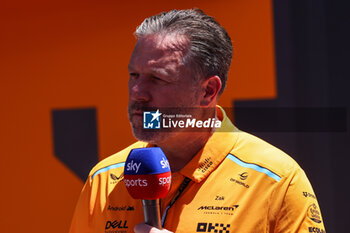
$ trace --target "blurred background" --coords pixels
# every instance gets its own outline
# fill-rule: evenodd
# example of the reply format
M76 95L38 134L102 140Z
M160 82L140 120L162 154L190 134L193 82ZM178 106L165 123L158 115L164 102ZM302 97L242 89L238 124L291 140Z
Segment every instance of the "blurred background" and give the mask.
M327 232L346 232L349 215L348 163L350 135L348 131L350 95L349 49L350 33L349 3L327 0L234 0L148 1L93 0L5 1L0 6L0 104L0 139L1 157L0 230L7 233L67 232L77 199L89 171L97 162L134 142L127 118L127 66L135 41L133 34L136 27L146 17L164 11L197 7L216 18L227 30L233 41L234 53L228 85L220 101L221 105L231 109L237 126L261 137L290 154L305 170L315 190L322 212ZM302 125L288 124L299 120L305 109L317 109L301 118ZM327 120L321 121L316 117L320 110ZM306 127L313 122L321 128ZM334 116L329 114L334 107L338 110Z

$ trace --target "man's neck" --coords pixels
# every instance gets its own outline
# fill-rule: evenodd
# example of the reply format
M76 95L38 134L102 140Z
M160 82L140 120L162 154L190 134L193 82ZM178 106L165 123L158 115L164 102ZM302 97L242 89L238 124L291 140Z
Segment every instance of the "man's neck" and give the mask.
M170 139L163 143L158 144L157 146L161 147L168 159L170 164L171 170L174 172L180 171L188 163L189 163L192 158L202 149L211 136L213 132L201 133L187 133L182 137L177 137L175 141Z

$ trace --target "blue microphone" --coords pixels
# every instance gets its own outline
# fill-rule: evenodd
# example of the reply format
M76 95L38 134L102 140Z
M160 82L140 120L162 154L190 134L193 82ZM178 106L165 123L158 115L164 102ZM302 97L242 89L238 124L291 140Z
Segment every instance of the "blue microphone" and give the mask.
M165 197L169 191L171 182L171 172L169 163L163 151L158 147L151 147L147 148L132 149L125 163L124 172L124 182L129 193L134 199L140 199L142 200L145 223L158 228L161 229L160 216L159 199Z

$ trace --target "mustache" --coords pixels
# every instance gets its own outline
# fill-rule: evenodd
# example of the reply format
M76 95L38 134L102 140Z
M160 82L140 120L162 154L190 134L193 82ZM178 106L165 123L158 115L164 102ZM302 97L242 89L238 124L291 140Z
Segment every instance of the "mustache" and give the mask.
M128 106L128 110L130 114L133 111L143 111L147 109L148 108L150 107L148 106L143 103L137 102L135 102L131 104Z
M159 107L151 106L146 103L142 102L132 102L134 103L130 103L128 107L128 112L130 116L133 112L138 112L151 111L155 111L160 108Z

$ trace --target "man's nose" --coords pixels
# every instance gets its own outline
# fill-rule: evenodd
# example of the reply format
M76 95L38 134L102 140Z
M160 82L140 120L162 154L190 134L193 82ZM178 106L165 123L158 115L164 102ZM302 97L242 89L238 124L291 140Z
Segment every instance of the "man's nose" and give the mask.
M147 81L147 78L141 75L138 78L129 82L129 93L131 100L136 101L141 101L145 102L150 101L151 97L150 92L150 88Z

